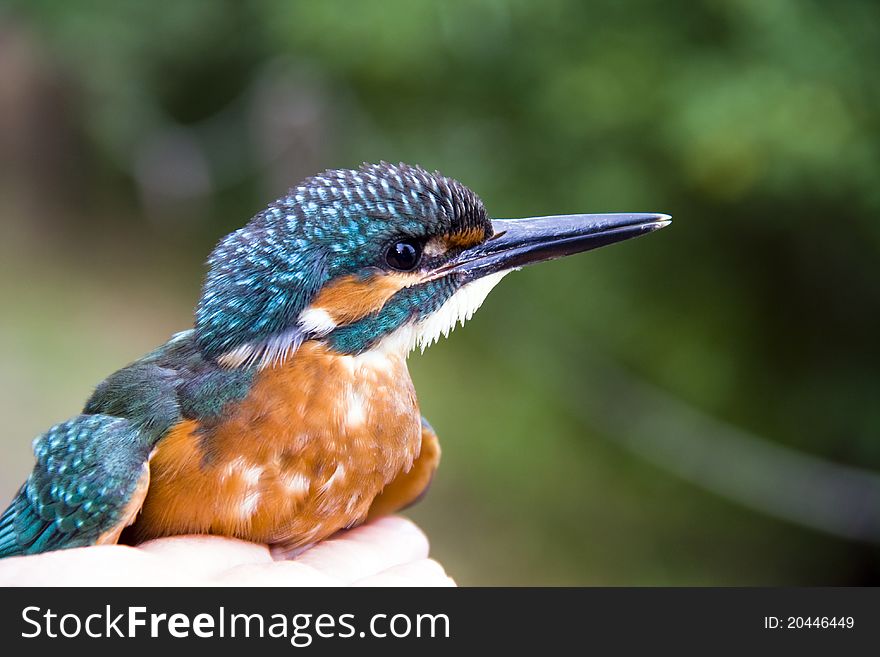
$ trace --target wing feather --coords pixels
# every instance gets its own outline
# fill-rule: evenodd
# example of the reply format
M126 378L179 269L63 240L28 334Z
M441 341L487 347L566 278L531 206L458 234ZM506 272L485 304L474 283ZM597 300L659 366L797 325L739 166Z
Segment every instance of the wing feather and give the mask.
M149 477L148 461L152 448L151 442L135 424L124 418L95 414L81 415L53 427L35 440L34 449L37 461L30 476L0 519L0 557L31 554L52 550L91 545L118 534L124 526L132 521L144 498Z

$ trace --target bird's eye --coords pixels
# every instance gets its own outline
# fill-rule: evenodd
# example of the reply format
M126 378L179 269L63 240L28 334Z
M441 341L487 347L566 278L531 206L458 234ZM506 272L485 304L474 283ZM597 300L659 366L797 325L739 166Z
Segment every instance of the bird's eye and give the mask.
M401 240L392 244L388 249L386 253L386 261L389 266L400 271L412 271L418 264L420 259L422 248L420 244L410 240Z

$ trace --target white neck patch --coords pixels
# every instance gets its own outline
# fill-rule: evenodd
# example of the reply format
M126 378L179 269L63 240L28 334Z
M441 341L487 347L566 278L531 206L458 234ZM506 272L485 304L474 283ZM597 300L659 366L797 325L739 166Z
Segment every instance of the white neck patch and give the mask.
M242 345L222 355L218 360L223 366L232 368L257 364L259 369L282 364L289 354L295 352L303 340L303 332L297 328L273 336L263 343L250 343Z
M506 270L485 276L465 285L449 298L440 308L412 327L413 333L410 350L418 346L422 353L430 346L439 340L441 335L447 337L457 324L463 325L477 311L491 291L510 270Z

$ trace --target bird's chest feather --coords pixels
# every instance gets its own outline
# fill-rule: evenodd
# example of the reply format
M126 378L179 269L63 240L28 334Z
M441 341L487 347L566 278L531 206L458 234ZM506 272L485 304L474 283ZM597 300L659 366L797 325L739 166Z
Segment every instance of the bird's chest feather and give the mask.
M401 472L409 470L421 447L420 415L414 390L402 354L369 352L360 356L342 356L316 343L305 343L289 362L257 373L250 393L240 401L229 403L214 422L185 421L175 427L160 443L150 463L152 482L141 514L133 529L139 539L178 533L218 533L263 542L303 545L320 539L364 519L374 497Z

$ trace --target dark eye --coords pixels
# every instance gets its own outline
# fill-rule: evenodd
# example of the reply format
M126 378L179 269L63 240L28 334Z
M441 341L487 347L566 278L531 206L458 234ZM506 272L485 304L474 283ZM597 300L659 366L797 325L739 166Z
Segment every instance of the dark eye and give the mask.
M418 265L420 258L422 248L420 244L410 240L402 240L396 242L389 247L386 253L386 261L389 266L395 269L403 271L411 271Z

